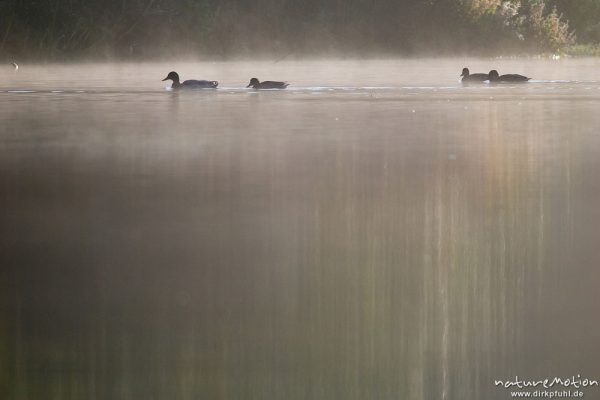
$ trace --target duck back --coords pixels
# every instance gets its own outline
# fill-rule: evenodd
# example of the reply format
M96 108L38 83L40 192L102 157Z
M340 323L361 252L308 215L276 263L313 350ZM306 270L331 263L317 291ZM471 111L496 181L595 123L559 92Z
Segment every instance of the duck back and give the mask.
M517 74L504 74L499 77L500 82L525 82L530 80L532 78L529 78L525 76Z
M218 86L218 82L216 81L200 80L187 80L182 83L181 82L181 87L188 88L215 88Z
M482 82L488 80L488 74L480 73L475 73L470 75L462 77L462 82Z
M259 88L262 89L285 89L289 84L285 82L273 81L263 81L262 83L261 81Z

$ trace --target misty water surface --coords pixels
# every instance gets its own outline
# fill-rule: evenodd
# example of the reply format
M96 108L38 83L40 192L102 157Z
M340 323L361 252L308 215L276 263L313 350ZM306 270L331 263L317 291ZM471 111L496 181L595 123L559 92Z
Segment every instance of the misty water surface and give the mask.
M598 321L600 266L600 60L467 60L453 60L196 63L21 66L16 74L7 66L0 77L0 396L4 399L356 399L473 400L510 398L507 391L493 387L493 379L573 376L600 378L600 325ZM475 72L523 73L536 79L527 85L459 85L458 76L465 65ZM222 84L218 91L170 92L160 80L174 69L185 79L215 79ZM257 91L242 89L252 77L292 82L288 91ZM600 389L591 388L585 397L597 396Z

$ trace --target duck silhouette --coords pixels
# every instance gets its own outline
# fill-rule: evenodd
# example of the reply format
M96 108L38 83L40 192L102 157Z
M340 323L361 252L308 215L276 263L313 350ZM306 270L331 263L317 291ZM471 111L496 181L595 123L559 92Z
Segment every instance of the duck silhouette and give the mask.
M261 82L256 78L252 78L247 86L247 89L251 87L255 89L284 89L290 84L286 82L274 81L265 81Z
M516 74L509 74L499 75L496 70L489 71L489 81L492 82L501 82L499 83L508 82L516 83L521 82L528 82L531 78L522 75Z
M460 76L462 77L462 82L482 82L488 80L488 74L482 73L478 73L470 74L470 72L468 68L463 68L462 73Z
M217 81L199 80L187 80L181 83L178 73L171 71L163 81L171 80L173 82L171 88L174 89L192 89L215 88L219 85Z

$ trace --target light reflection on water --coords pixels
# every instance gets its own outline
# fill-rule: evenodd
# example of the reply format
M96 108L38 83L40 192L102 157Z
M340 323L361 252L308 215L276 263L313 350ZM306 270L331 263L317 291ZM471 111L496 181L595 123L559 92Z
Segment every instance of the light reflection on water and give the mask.
M600 222L598 172L600 83L593 78L598 62L437 61L422 67L415 61L184 64L182 78L219 79L224 90L189 92L166 92L160 79L175 67L162 64L23 67L0 83L0 156L1 254L0 389L7 399L223 398L289 399L505 399L509 394L492 386L494 379L582 374L600 379L598 306ZM483 70L495 62L508 71L528 74L545 81L518 86L462 86L456 82L463 65ZM282 92L246 90L247 78L258 75L262 79L286 79L296 86Z

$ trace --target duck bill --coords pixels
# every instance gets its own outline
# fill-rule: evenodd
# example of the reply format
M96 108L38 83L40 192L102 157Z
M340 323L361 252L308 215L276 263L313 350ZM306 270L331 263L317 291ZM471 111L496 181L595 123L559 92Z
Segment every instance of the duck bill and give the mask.
M245 87L248 88L249 88L253 86L254 85L250 84Z
M460 77L464 77L465 75L463 72L460 76Z
M166 81L170 78L167 77L162 80L162 81Z

